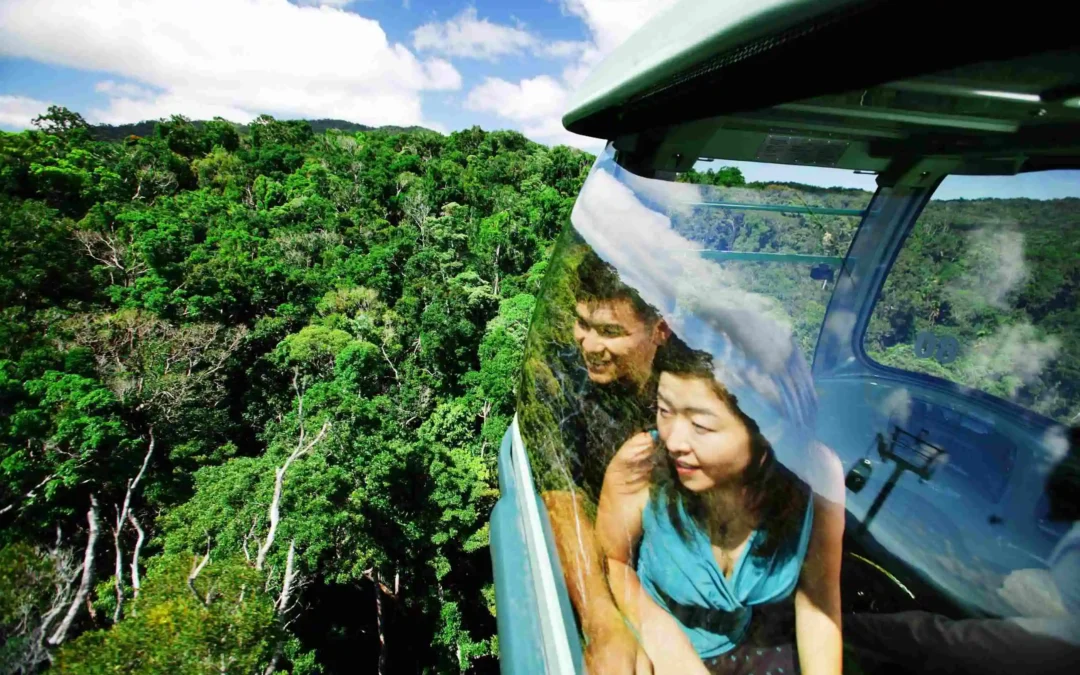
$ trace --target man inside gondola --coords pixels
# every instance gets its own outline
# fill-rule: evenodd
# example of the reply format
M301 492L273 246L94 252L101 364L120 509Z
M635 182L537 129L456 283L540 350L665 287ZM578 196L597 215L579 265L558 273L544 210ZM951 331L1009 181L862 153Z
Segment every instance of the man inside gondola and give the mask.
M654 424L656 380L652 365L657 349L671 333L655 309L642 300L638 293L621 281L616 270L583 245L584 253L577 267L573 324L574 347L559 351L548 365L558 385L560 447L555 462L532 456L532 463L550 519L569 595L581 623L589 672L604 673L633 672L637 644L613 601L603 568L603 559L593 533L595 509L608 463L625 441ZM651 466L642 466L642 480L647 481ZM559 474L571 480L573 485L559 485Z

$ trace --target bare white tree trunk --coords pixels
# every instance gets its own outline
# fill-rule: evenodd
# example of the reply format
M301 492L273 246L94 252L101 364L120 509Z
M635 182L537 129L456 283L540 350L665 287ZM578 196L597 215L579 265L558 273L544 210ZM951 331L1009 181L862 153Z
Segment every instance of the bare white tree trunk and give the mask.
M387 660L382 601L381 579L377 570L374 570L371 576L374 587L377 624L377 630L379 642L379 652L377 669L378 675L385 675L386 669L386 660Z
M210 540L208 536L207 545L207 549L205 554L201 560L193 561L193 566L187 578L187 585L194 596L203 604L203 599L196 590L194 583L201 572L210 561Z
M84 556L80 585L62 621L48 641L50 645L57 646L65 641L71 625L88 595L93 579L93 569L94 553L99 532L98 521L98 503L95 495L90 494L91 506L87 514L88 526L87 544Z
M266 538L257 553L255 566L257 570L262 570L265 563L266 556L275 539L277 529L280 519L280 503L285 475L292 463L309 452L323 439L330 427L330 421L325 422L316 437L309 442L305 443L305 431L303 427L302 412L302 398L301 400L300 434L298 444L282 466L277 468L275 472L275 487L269 511L269 528Z
M283 580L283 585L281 594L276 605L279 613L284 614L288 611L290 598L293 585L295 578L294 564L295 552L295 540L292 540L289 547L285 572Z
M137 540L133 552L130 566L132 585L134 600L138 599L141 586L139 571L139 558L145 538L145 532L136 516L132 512L128 512L128 517L129 521L137 533Z
M112 529L114 544L114 585L116 600L112 620L115 625L120 619L124 597L123 568L123 555L120 537L122 531L123 523L120 517L120 512L118 508L116 515L116 523Z
M19 646L15 640L7 643L16 647L5 652L6 662L1 667L5 673L35 673L41 671L41 666L53 659L46 642L52 622L69 606L74 590L74 583L80 571L70 550L63 548L61 528L57 526L55 547L46 553L53 566L53 595L47 610L42 612L32 603L20 603L17 609L18 619L6 637L11 638L16 636L25 638Z
M270 662L264 670L262 675L272 675L276 671L276 667L278 662L280 658L280 646L274 653Z
M298 406L299 434L297 445L281 467L275 469L275 487L268 515L270 524L266 538L257 551L255 566L256 570L262 570L265 564L266 556L274 541L280 520L280 505L285 476L292 463L312 450L324 438L331 426L329 421L325 422L316 436L307 442L303 413L303 399L297 383L298 375L294 371L293 386L297 394ZM296 580L295 565L295 540L291 540L289 548L283 580L282 591L275 606L280 621L285 625L284 618L290 608L289 604ZM272 659L264 670L262 675L270 675L275 672L281 657L283 644L279 642L276 646ZM244 549L247 554L245 537ZM266 582L269 586L269 576Z
M290 601L296 575L294 567L295 557L295 540L291 540L288 553L281 594L275 604L275 608L280 622L285 626L285 616L290 610ZM279 640L271 660L262 675L270 675L275 672L282 650L282 643Z
M113 616L113 623L118 622L122 615L122 609L124 598L123 565L123 554L121 542L121 537L124 525L130 515L131 499L145 472L155 447L155 440L152 426L149 430L149 446L139 470L134 478L128 480L127 487L122 507L117 511L115 524L113 531L115 558L114 581L116 600ZM143 534L139 529L139 547L141 547ZM138 551L133 556L133 564L137 564ZM135 571L133 578L138 577Z

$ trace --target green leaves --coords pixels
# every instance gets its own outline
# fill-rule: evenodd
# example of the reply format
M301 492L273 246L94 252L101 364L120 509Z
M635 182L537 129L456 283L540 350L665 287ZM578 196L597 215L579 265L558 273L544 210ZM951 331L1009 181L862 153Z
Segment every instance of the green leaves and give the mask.
M387 624L412 627L407 635L390 635L389 655L415 653L420 669L455 672L494 648L486 522L496 494L495 449L513 413L514 386L525 335L552 240L563 227L592 158L578 150L538 146L512 131L313 133L310 124L261 117L245 129L219 119L198 123L175 115L145 134L114 143L96 141L78 116L58 108L42 118L43 131L0 135L0 475L2 543L23 542L35 552L54 542L58 524L66 541L85 542L87 493L98 498L104 536L146 452L150 427L158 445L130 507L146 533L140 568L149 568L137 603L127 580L124 619L111 627L113 537L102 536L97 550L98 618L81 615L72 632L87 631L58 654L55 667L67 672L261 672L280 648L279 668L297 671L373 669L377 653L351 654L349 663L335 663L329 635L304 633L304 612L344 584L370 589L374 578L396 587L383 591ZM295 548L297 613L286 632L272 605L284 584L290 542ZM332 622L332 632L351 636L376 627L374 602ZM252 569L258 549L267 539L275 493L280 496L276 538L258 575ZM302 428L310 441L326 421L331 429L318 445L294 458L277 486L278 472L296 450ZM128 570L137 532L126 525L117 538ZM211 558L190 589L186 577L207 551Z
M189 585L188 578L193 568L193 559L186 555L166 555L156 560L148 573L142 594L129 616L108 630L89 631L67 645L57 655L54 666L58 672L82 675L96 675L116 672L153 674L171 672L184 673L259 672L270 662L281 631L275 616L273 600L263 589L263 576L242 561L232 557L211 561Z

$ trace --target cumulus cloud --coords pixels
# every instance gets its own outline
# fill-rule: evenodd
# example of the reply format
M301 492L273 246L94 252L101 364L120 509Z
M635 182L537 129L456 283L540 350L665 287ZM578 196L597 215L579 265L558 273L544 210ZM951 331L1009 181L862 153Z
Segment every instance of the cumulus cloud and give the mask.
M589 42L566 40L562 40L540 44L536 50L537 54L559 58L567 58L578 57L585 53L590 47Z
M677 0L562 0L563 11L582 19L589 29L597 49L605 55L614 49L656 14L674 4Z
M475 7L469 7L453 18L444 22L428 22L413 31L413 46L416 50L436 52L447 56L495 61L504 56L530 53L536 56L556 58L575 58L588 48L588 43L576 41L546 41L526 29L524 25L509 26L493 22L486 18L480 18Z
M913 406L913 401L910 392L905 388L900 387L892 390L880 404L879 407L880 412L892 423L901 426L906 426L910 418Z
M23 96L0 95L0 128L20 130L31 127L33 119L39 115L45 113L50 104L47 102Z
M566 105L568 92L564 84L547 74L536 77L524 79L515 83L499 78L487 78L469 92L464 103L465 109L492 113L512 122L529 138L556 143L564 143L598 152L603 142L569 133L562 127L561 117Z
M499 57L512 54L519 54L538 45L539 39L522 28L496 24L485 18L479 18L475 7L465 8L458 16L444 22L432 22L422 25L413 32L413 45L415 49L435 51L450 56L495 60Z
M154 94L150 90L131 83L118 83L112 80L107 80L96 83L94 88L96 92L102 93L110 96L143 99L152 97Z
M104 71L154 90L149 96L120 84L105 92L110 98L107 106L90 112L93 120L118 123L177 113L199 118L218 113L236 121L246 121L263 112L301 117L333 117L371 124L423 124L421 92L460 89L461 75L446 60L419 60L406 46L390 42L378 22L337 8L348 3L338 0L292 4L286 0L188 0L178 12L176 3L164 0L86 0L77 4L56 0L9 0L0 6L0 54L89 70Z
M531 138L551 143L564 143L595 152L604 146L602 141L569 133L562 127L561 118L570 94L584 79L590 70L605 56L657 13L673 4L676 0L561 0L564 13L580 18L589 30L590 38L587 42L556 42L527 45L537 54L571 58L572 62L565 67L559 79L545 75L513 82L497 78L487 78L466 96L466 108L492 113L511 122Z
M479 85L469 92L465 102L467 109L494 112L513 121L525 122L559 113L565 105L567 92L558 81L547 74L513 83L497 78L487 78Z

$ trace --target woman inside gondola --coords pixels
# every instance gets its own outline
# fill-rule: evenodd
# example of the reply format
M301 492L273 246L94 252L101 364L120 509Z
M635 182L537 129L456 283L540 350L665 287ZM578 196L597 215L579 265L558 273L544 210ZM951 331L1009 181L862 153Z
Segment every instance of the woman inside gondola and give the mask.
M708 353L692 350L674 336L657 354L658 385L656 431L635 435L624 444L608 467L598 506L597 533L606 558L609 581L616 602L640 639L637 673L757 673L841 673L840 591L839 582L843 520L842 508L815 495L803 481L781 465L755 421L742 412ZM656 466L650 473L641 468L650 461Z

